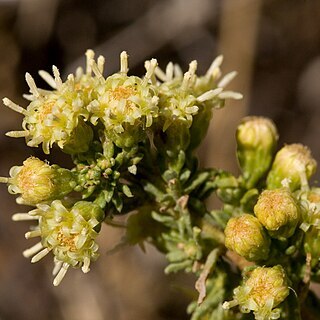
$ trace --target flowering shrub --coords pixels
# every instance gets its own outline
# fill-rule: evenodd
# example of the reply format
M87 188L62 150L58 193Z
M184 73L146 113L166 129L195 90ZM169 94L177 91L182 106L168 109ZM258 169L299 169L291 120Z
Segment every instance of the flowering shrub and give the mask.
M181 271L194 273L198 278L195 287L199 294L198 300L191 303L188 308L192 320L254 319L301 319L302 305L316 306L316 298L308 289L311 281L319 281L320 235L320 188L309 186L309 181L316 169L316 163L307 147L298 144L286 145L276 153L278 137L277 129L271 120L253 116L244 118L236 130L237 153L241 174L237 177L221 169L199 167L195 151L205 136L214 109L223 107L227 99L241 99L241 94L224 89L237 73L232 72L222 77L220 68L222 57L218 57L203 76L196 75L197 61L192 61L184 74L178 65L169 63L164 71L159 68L155 59L145 62L146 74L142 77L128 75L128 55L123 51L120 56L120 71L105 78L103 74L105 58L101 56L95 60L93 51L88 49L86 70L79 69L63 82L57 68L53 66L53 76L42 70L39 74L53 89L49 90L39 89L30 74L25 75L30 89L29 104L24 108L5 98L4 104L23 116L22 130L7 132L8 137L25 137L28 147L41 147L46 155L56 147L71 156L74 166L71 170L31 157L25 160L22 165L12 167L8 177L1 177L0 182L7 183L9 192L18 195L17 203L34 206L29 212L13 214L13 221L32 220L38 222L25 234L26 238L41 237L39 242L22 253L34 263L50 253L54 258L53 285L58 286L69 268L79 268L86 273L99 254L96 240L99 235L102 223L116 220L119 214L128 214L123 242L131 245L149 243L165 254L168 261L165 273ZM204 200L215 193L223 203L219 210L207 210ZM314 317L310 306L308 319L317 319L317 312Z

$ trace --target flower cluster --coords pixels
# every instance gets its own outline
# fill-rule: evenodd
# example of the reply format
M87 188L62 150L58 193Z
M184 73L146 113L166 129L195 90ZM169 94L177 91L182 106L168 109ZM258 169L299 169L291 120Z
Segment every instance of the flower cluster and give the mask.
M32 156L25 160L21 166L13 166L9 173L10 177L0 177L0 182L7 183L9 192L18 195L17 202L37 207L27 213L18 213L13 216L13 220L36 220L39 224L26 233L27 238L39 236L41 241L23 253L28 257L33 256L31 262L36 262L50 252L54 254L55 268L55 285L59 284L69 266L88 272L90 261L94 261L98 256L96 238L100 231L101 224L107 215L109 220L114 214L130 211L141 202L149 197L143 192L144 186L137 184L136 175L146 169L138 167L149 148L157 149L156 143L166 144L165 148L169 150L175 137L168 128L179 134L180 121L187 131L192 126L193 118L198 116L200 112L209 112L216 106L223 105L226 98L241 98L240 94L222 91L229 81L223 80L219 84L221 57L217 59L209 69L205 77L197 77L196 72L196 61L191 63L188 71L184 74L179 66L169 63L165 73L160 69L155 58L145 62L146 74L142 77L128 75L128 56L125 51L120 54L120 72L104 77L105 58L101 55L96 59L93 50L86 50L86 69L79 68L63 80L57 67L52 68L53 76L42 69L39 74L51 88L51 90L40 89L31 75L27 73L25 77L31 93L24 96L29 102L25 109L7 98L3 99L4 104L23 116L21 131L11 131L6 134L11 137L25 137L28 146L35 147L41 146L46 155L55 145L65 153L71 155L75 166L70 170L41 160ZM190 134L183 136L185 149L190 143Z
M22 253L35 263L51 252L54 258L54 285L59 285L69 268L80 268L85 273L89 271L91 262L98 258L98 239L102 223L124 227L125 231L121 244L139 244L142 249L147 241L166 255L168 263L165 273L182 271L194 273L197 278L195 287L200 296L188 308L193 320L213 319L218 320L254 318L260 320L300 318L303 304L314 305L315 297L307 292L311 281L320 281L320 189L309 182L318 166L308 147L298 144L285 145L277 152L278 134L276 126L271 120L261 117L250 116L243 119L236 130L237 155L240 171L239 177L221 169L200 167L195 151L205 136L214 110L223 107L227 99L241 99L241 94L224 89L237 73L232 72L223 76L220 68L222 57L217 57L204 76L197 76L197 62L192 60L185 74L179 66L170 62L163 71L154 58L145 62L145 75L141 77L129 74L127 52L120 53L120 71L104 77L104 57L100 56L96 59L93 50L87 50L85 71L81 67L63 81L57 68L53 66L53 76L42 70L39 74L53 90L45 90L37 87L31 75L25 74L30 89L29 104L24 108L5 98L4 104L23 116L21 131L11 131L6 134L12 137L25 137L28 146L37 147L41 145L46 155L56 146L72 158L73 168L67 169L31 156L20 165L12 167L8 177L0 177L0 182L7 184L9 192L18 196L17 203L34 207L29 212L13 214L13 221L32 220L36 222L25 235L27 239L39 236L40 241ZM206 206L206 199L214 193L223 203L219 209L209 210ZM129 216L125 224L116 220L118 214Z

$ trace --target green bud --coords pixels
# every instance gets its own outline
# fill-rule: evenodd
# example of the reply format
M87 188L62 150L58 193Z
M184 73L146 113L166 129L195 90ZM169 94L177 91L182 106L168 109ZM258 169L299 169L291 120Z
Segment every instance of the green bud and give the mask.
M267 188L272 189L279 188L285 185L288 185L292 191L299 189L300 187L308 184L308 179L314 174L316 170L317 164L315 160L312 156L310 151L307 147L300 144L292 144L285 146L277 153L271 169L268 175L267 180Z
M72 174L69 170L61 168L55 164L51 166L37 158L33 157L30 157L23 162L23 166L15 166L10 169L10 176L12 177L7 179L9 184L8 188L9 192L15 194L20 193L22 202L25 204L34 205L43 202L61 198L71 192L75 186L76 183Z
M254 116L244 118L239 126L238 126L236 135L237 143L237 155L240 166L243 172L243 176L246 182L248 188L252 188L257 182L261 178L265 175L271 164L273 156L278 139L277 129L272 121L266 118L260 117L252 117Z
M299 208L296 201L289 190L285 188L280 189L270 190L266 190L261 193L257 202L254 208L254 213L261 223L268 231L271 237L279 239L290 238L294 233L301 216Z
M87 221L91 219L96 219L99 223L98 227L99 226L98 230L94 229L99 232L101 227L101 222L103 221L105 217L105 213L99 205L85 201L77 201L79 202L75 203L72 209L73 212L80 215Z
M62 150L66 153L69 154L73 154L82 153L88 151L88 150L93 138L93 132L90 126L85 123L84 120L80 119L78 124L76 128L72 131L70 136L66 142L63 146Z
M306 231L304 241L304 246L305 252L311 254L311 266L314 267L319 262L320 256L320 234L319 229L314 226L312 226Z
M288 279L284 270L280 265L272 267L258 267L253 270L245 280L243 284L234 290L234 300L223 304L223 309L228 309L234 306L239 305L241 312L246 313L253 311L256 320L279 319L280 317L280 310L276 307L285 300L289 293Z
M229 220L225 229L225 244L227 248L234 251L238 254L250 261L264 260L268 258L270 243L270 239L264 230L263 227L257 218L249 214L244 214L240 216L232 218Z

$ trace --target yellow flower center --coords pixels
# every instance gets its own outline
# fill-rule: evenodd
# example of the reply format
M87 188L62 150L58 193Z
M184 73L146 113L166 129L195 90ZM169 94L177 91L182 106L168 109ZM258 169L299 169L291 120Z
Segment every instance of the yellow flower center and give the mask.
M116 100L128 99L129 97L135 93L135 89L130 86L126 87L122 86L119 86L112 90L108 90L109 93L111 97L111 99Z
M40 122L44 122L43 121L50 113L52 113L52 109L55 104L56 101L52 101L52 100L45 103L39 108L39 112L38 117Z
M255 279L253 284L252 282L252 288L250 292L250 296L252 297L259 306L264 306L267 299L268 299L274 296L274 284L269 281L263 276L258 279Z
M72 252L76 252L77 250L75 243L75 239L76 235L73 235L67 236L60 231L58 233L57 239L59 242L61 246L65 247L69 247L69 250Z

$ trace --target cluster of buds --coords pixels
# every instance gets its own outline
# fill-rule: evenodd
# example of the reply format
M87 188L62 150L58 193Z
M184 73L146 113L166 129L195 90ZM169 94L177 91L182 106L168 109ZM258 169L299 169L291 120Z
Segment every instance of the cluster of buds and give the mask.
M286 314L281 304L289 294L288 282L289 277L285 274L292 272L288 267L288 258L291 254L294 260L299 252L303 258L301 262L307 273L299 280L305 283L309 281L311 275L317 273L320 255L319 247L320 231L320 195L319 188L309 186L310 180L316 169L316 162L308 148L300 144L286 145L274 155L277 145L278 135L275 125L268 119L260 117L247 117L242 120L237 130L237 154L242 174L233 184L235 192L228 197L233 199L232 207L226 207L232 216L227 222L224 230L226 247L244 259L241 266L246 267L254 265L254 270L244 277L243 284L234 290L234 301L224 303L224 308L228 309L238 305L241 312L245 313L253 311L256 319L266 320L277 319Z

